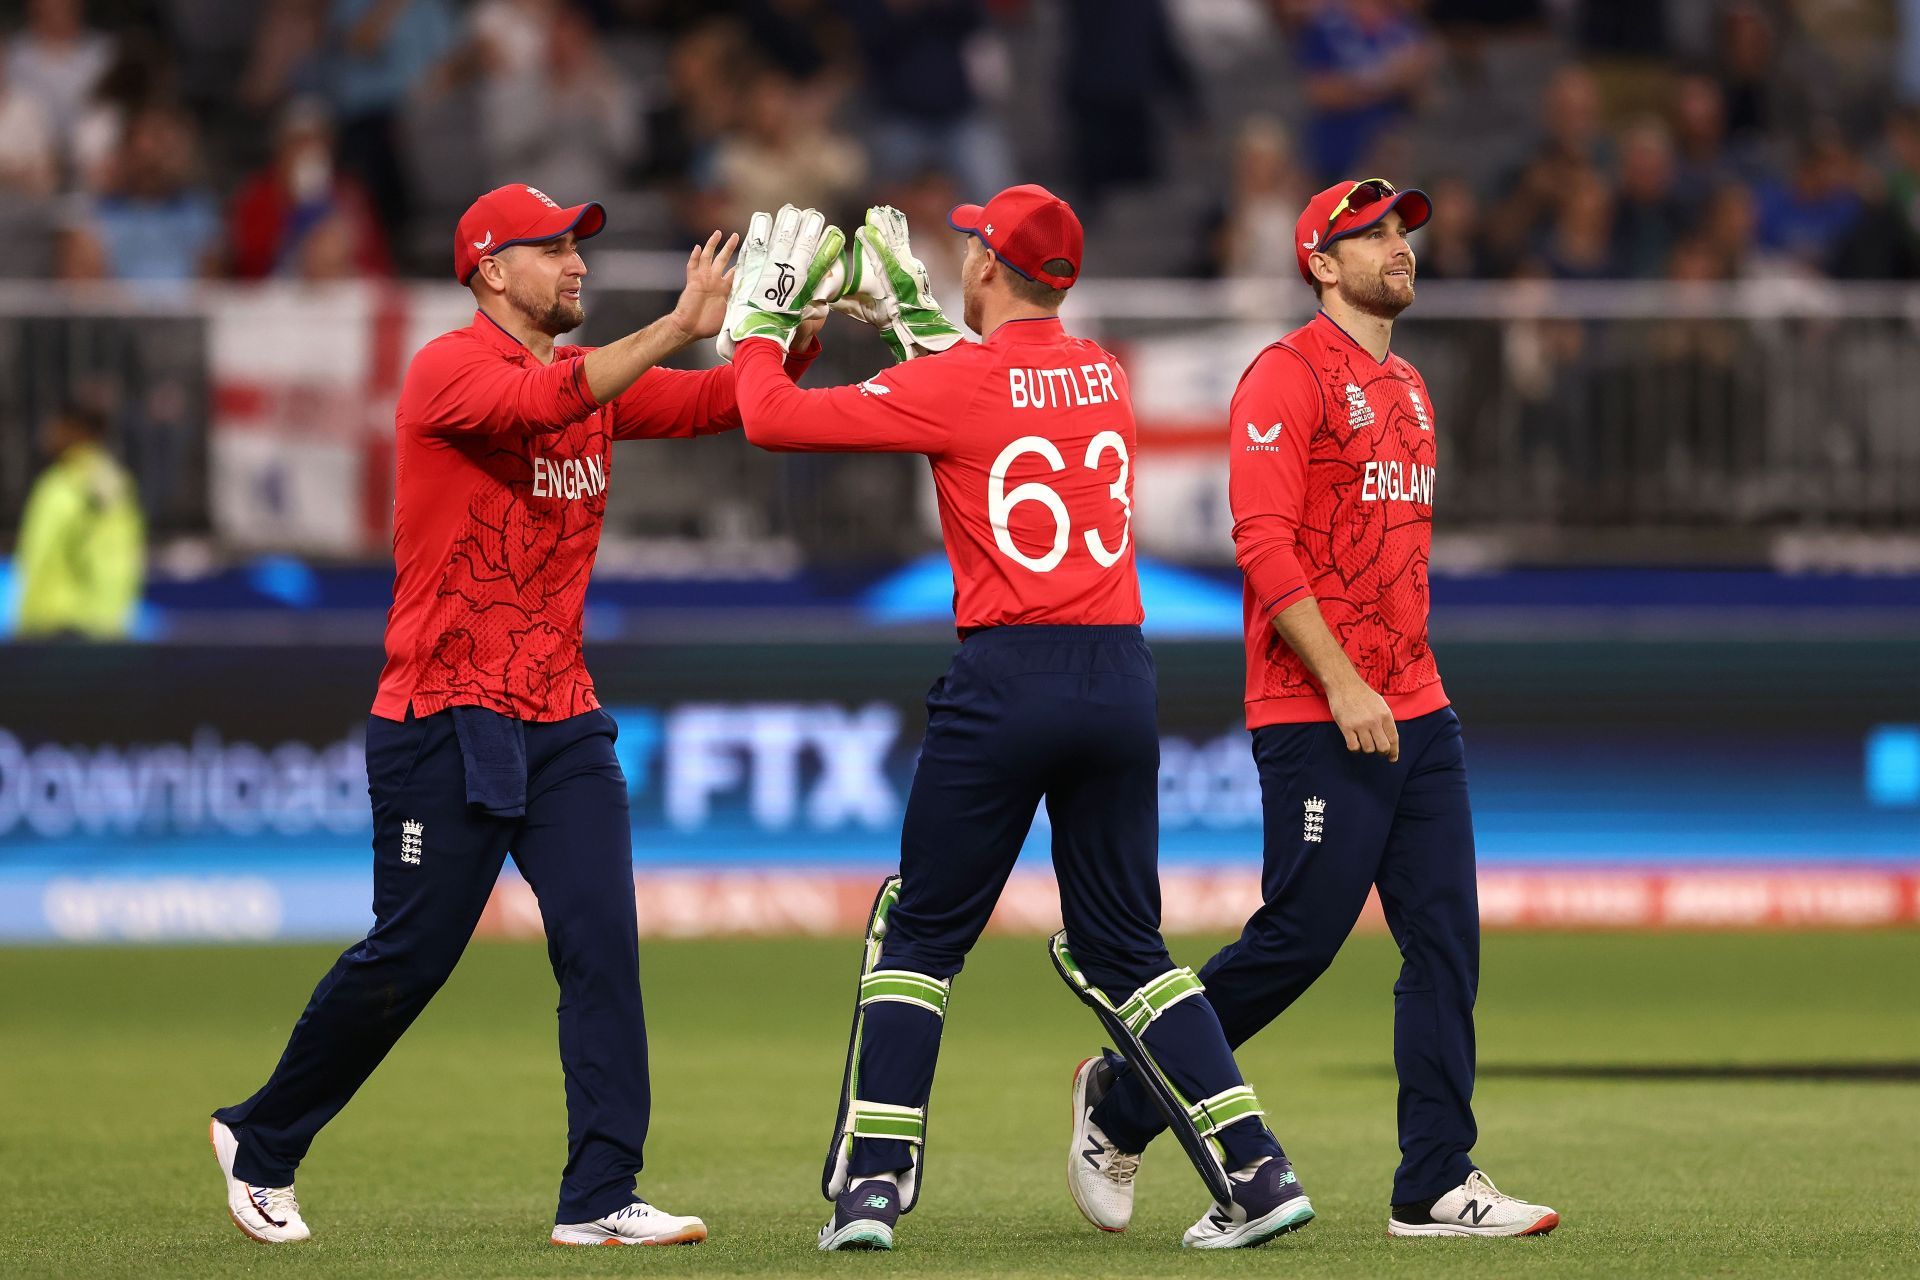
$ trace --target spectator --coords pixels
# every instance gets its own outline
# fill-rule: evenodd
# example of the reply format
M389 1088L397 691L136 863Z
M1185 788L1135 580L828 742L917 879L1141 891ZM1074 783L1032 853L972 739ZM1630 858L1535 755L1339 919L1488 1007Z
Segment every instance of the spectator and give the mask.
M1753 197L1749 187L1736 181L1727 181L1714 190L1703 208L1700 224L1699 243L1712 257L1717 278L1733 280L1773 272L1759 261L1755 241L1757 216Z
M100 240L110 275L121 280L161 283L181 282L216 273L221 225L214 197L194 181L195 141L190 122L176 107L149 106L128 122L122 143L114 159L109 190L91 203L91 230Z
M1777 121L1776 41L1771 21L1759 5L1748 0L1728 4L1722 14L1717 49L1719 58L1718 75L1726 99L1728 131L1734 138L1764 137Z
M847 31L824 0L739 0L737 7L750 45L766 60L803 88L824 88L837 103L840 85L828 86L825 82L844 80L852 69L846 52L859 33Z
M58 158L57 139L51 116L40 98L9 81L7 68L0 64L0 193L30 197L44 197L52 194L58 186Z
M1887 164L1885 179L1889 202L1899 216L1908 238L1916 250L1920 250L1920 106L1906 105L1897 108L1889 115L1886 126Z
M456 20L449 0L328 0L326 39L333 55L328 71L341 166L366 185L385 230L394 231L404 227L411 201L400 133L402 110L410 94L456 46Z
M112 168L131 117L149 106L178 100L168 49L151 33L133 31L121 37L111 64L95 85L72 132L73 185L82 191L99 193L112 181Z
M1010 184L1010 169L1004 137L983 114L966 60L967 44L988 27L982 0L839 0L839 8L864 53L867 138L878 180L897 183L931 168L953 174L962 190L993 193Z
M42 443L50 464L33 485L23 513L15 558L20 587L17 633L26 638L119 639L129 634L144 575L144 523L131 477L106 449L106 423L99 413L72 406L53 417L44 430Z
M1434 75L1440 51L1429 31L1405 7L1390 0L1325 0L1299 31L1298 59L1307 76L1306 95L1312 110L1307 127L1308 159L1318 181L1358 175L1352 171L1367 160L1381 137L1404 122Z
M926 169L909 182L883 191L883 199L903 211L913 227L944 228L951 211L965 197L948 174L938 169ZM936 233L923 239L916 238L913 249L927 267L934 296L940 298L961 297L961 269L966 244L962 237Z
M1064 94L1070 164L1077 190L1076 208L1083 220L1093 220L1108 191L1150 183L1160 177L1162 140L1158 104L1170 96L1197 117L1202 109L1195 78L1171 26L1162 0L1068 0L1066 7Z
M648 105L643 130L646 150L639 174L647 183L665 188L679 229L676 241L699 235L724 223L728 205L712 171L722 140L740 113L736 85L747 57L744 35L735 23L714 19L692 27L674 41L668 53L664 96Z
M1836 247L1852 230L1862 211L1855 156L1847 147L1832 123L1819 124L1798 149L1793 170L1787 180L1769 179L1756 188L1759 244L1765 249L1782 254L1810 272L1826 272Z
M1479 198L1470 184L1460 177L1444 177L1427 186L1435 210L1442 214L1420 230L1414 243L1418 279L1475 279L1487 274L1481 237L1481 212Z
M576 8L546 0L491 0L474 13L476 25L488 47L482 105L485 139L495 181L521 181L552 192L604 193L618 187L637 149L640 118L635 90L623 73L598 50L592 25Z
M329 0L265 0L251 39L245 66L238 83L237 99L244 108L255 113L267 113L289 97L324 93L327 89L321 52L324 41Z
M1687 72L1674 81L1670 109L1675 191L1689 223L1697 220L1712 190L1738 176L1737 168L1728 151L1725 100L1719 85L1711 76Z
M1829 266L1833 275L1845 279L1920 279L1920 235L1916 235L1916 218L1920 218L1916 202L1914 159L1920 158L1920 138L1915 135L1915 109L1901 107L1890 114L1885 130L1889 163L1880 168L1861 167L1859 188L1862 199L1861 216L1839 242Z
M325 250L343 260L340 275L385 276L393 269L371 202L358 182L337 170L330 126L321 103L310 98L291 104L283 115L277 151L268 164L241 184L229 207L228 246L232 275L242 280L301 274L309 237L324 233L330 242Z
M112 39L85 26L81 0L29 0L26 29L13 40L7 54L7 80L19 90L37 97L50 117L63 158L71 149L73 134L94 88L113 60Z
M1243 122L1235 142L1231 186L1226 202L1215 210L1205 274L1223 277L1279 280L1297 271L1292 231L1300 210L1316 189L1296 161L1291 137L1276 119L1257 115Z
M1663 274L1674 247L1685 227L1684 211L1675 191L1675 168L1672 143L1663 123L1651 117L1636 122L1621 136L1618 198L1614 215L1612 258L1618 270L1627 277L1650 278Z
M1550 277L1563 280L1587 280L1608 278L1618 273L1612 254L1614 213L1613 196L1605 179L1597 171L1587 171L1574 180L1563 194L1555 217L1538 256Z
M1487 217L1487 247L1491 267L1505 275L1558 216L1565 193L1597 171L1611 168L1602 122L1599 88L1590 70L1576 63L1558 69L1544 89L1542 104L1542 133L1528 157L1503 184L1502 196Z
M744 228L754 210L774 210L784 203L817 208L843 223L864 208L866 167L862 150L852 139L831 129L826 121L807 111L799 88L786 73L771 67L762 69L748 84L742 127L719 144L712 170L713 191L725 215L721 226Z

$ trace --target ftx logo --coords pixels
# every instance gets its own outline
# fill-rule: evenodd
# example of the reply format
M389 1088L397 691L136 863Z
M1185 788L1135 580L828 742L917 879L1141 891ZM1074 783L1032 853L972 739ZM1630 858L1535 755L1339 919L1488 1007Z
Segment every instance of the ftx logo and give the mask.
M899 822L902 801L888 770L903 729L899 710L879 702L856 709L830 703L684 703L666 709L631 705L606 708L620 726L615 750L637 808L656 803L667 826L694 831L715 820L744 817L751 825L770 831L804 828L826 830L844 827L884 828Z

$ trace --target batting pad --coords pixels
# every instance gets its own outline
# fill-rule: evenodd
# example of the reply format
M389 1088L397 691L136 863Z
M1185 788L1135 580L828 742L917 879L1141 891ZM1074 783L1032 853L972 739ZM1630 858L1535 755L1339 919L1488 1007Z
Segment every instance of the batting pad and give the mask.
M850 1166L856 1139L894 1140L911 1144L911 1166L899 1179L903 1214L916 1205L924 1156L928 1108L876 1102L860 1098L859 1067L868 1008L879 1003L900 1003L931 1013L943 1023L952 983L914 971L878 968L886 933L886 916L898 898L902 879L896 874L884 880L871 911L862 954L850 1040L834 1132L823 1173L822 1192L831 1201L850 1186Z
M1203 986L1190 969L1174 969L1153 979L1117 1007L1082 973L1068 949L1065 929L1050 938L1049 949L1055 969L1076 995L1092 1009L1106 1031L1117 1041L1176 1138L1217 1203L1230 1204L1232 1188L1224 1162L1212 1136L1230 1123L1262 1113L1251 1089L1243 1085L1192 1104L1182 1097L1141 1038L1145 1031L1167 1008L1203 992Z

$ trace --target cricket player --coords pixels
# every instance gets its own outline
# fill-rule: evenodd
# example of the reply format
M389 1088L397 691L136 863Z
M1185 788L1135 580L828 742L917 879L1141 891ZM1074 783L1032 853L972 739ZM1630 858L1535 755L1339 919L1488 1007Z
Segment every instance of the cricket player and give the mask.
M374 831L374 926L319 982L271 1078L246 1101L216 1111L210 1129L235 1225L255 1240L278 1243L309 1238L294 1192L295 1172L321 1128L346 1104L446 980L467 944L509 853L538 897L559 992L559 1043L569 1120L568 1150L551 1241L557 1244L678 1244L705 1240L701 1219L669 1214L634 1195L651 1111L625 781L613 750L617 726L601 707L582 659L582 609L605 509L614 440L707 434L739 427L733 369L683 373L655 367L694 341L715 335L725 314L733 241L716 234L689 254L684 288L670 314L602 349L555 345L584 321L582 243L606 225L599 203L563 207L536 189L515 184L481 195L458 221L454 272L477 302L473 324L433 340L412 360L397 405L396 581L386 635L387 661L365 732ZM783 372L800 373L818 351L806 325Z
M1289 1007L1332 962L1376 886L1404 961L1394 993L1400 1164L1394 1180L1388 1231L1397 1236L1509 1236L1545 1234L1559 1224L1555 1211L1502 1194L1473 1164L1474 1021L1480 943L1474 853L1462 737L1427 641L1428 573L1436 468L1434 408L1419 372L1388 349L1395 319L1414 299L1415 257L1407 236L1432 215L1427 195L1372 179L1342 182L1314 196L1295 225L1297 267L1323 307L1311 321L1262 351L1243 375L1230 407L1230 494L1237 558L1245 576L1246 716L1264 798L1264 902L1234 941L1200 971L1229 1040L1237 1048ZM1069 1181L1100 1186L1121 1212L1094 1225L1125 1223L1138 1156L1161 1126L1128 1063L1094 1061L1075 1081L1073 1149L1113 1146L1121 1157L1072 1165Z
M1197 1131L1218 1144L1224 1198L1185 1235L1188 1246L1249 1247L1307 1223L1313 1209L1237 1067L1197 979L1172 965L1158 930L1156 675L1145 641L1130 525L1136 433L1126 376L1113 354L1064 330L1056 312L1081 273L1082 227L1067 203L1030 184L952 210L951 225L968 239L963 269L964 321L984 339L967 343L937 309L898 212L874 208L857 234L843 289L862 274L887 297L880 308L842 298L837 305L881 325L896 354L913 357L857 385L810 391L796 388L782 347L838 260L842 235L809 210L757 216L744 244L722 352L731 351L748 440L771 450L918 452L930 458L953 579L960 649L927 698L929 722L904 816L899 879L887 881L872 917L840 1110L822 1186L835 1210L816 1241L822 1250L892 1248L897 1221L918 1199L936 1058L951 981L990 917L1042 800L1048 807L1066 933L1080 971L1138 1026L1145 1050L1192 1104Z

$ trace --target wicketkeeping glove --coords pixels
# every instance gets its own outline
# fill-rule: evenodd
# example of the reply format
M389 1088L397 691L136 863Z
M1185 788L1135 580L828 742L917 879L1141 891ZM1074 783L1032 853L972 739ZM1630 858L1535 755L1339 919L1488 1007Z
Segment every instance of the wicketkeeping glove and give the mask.
M753 215L741 247L724 323L715 343L722 358L730 361L737 343L751 337L769 337L787 350L804 314L822 288L829 273L840 267L845 238L841 229L827 224L823 215L812 209L800 209L788 204L772 216L760 211Z
M946 350L961 339L961 332L942 312L931 291L926 268L910 249L906 215L888 205L869 208L864 226L856 231L853 244L847 247L843 282L831 308L874 326L897 361Z

